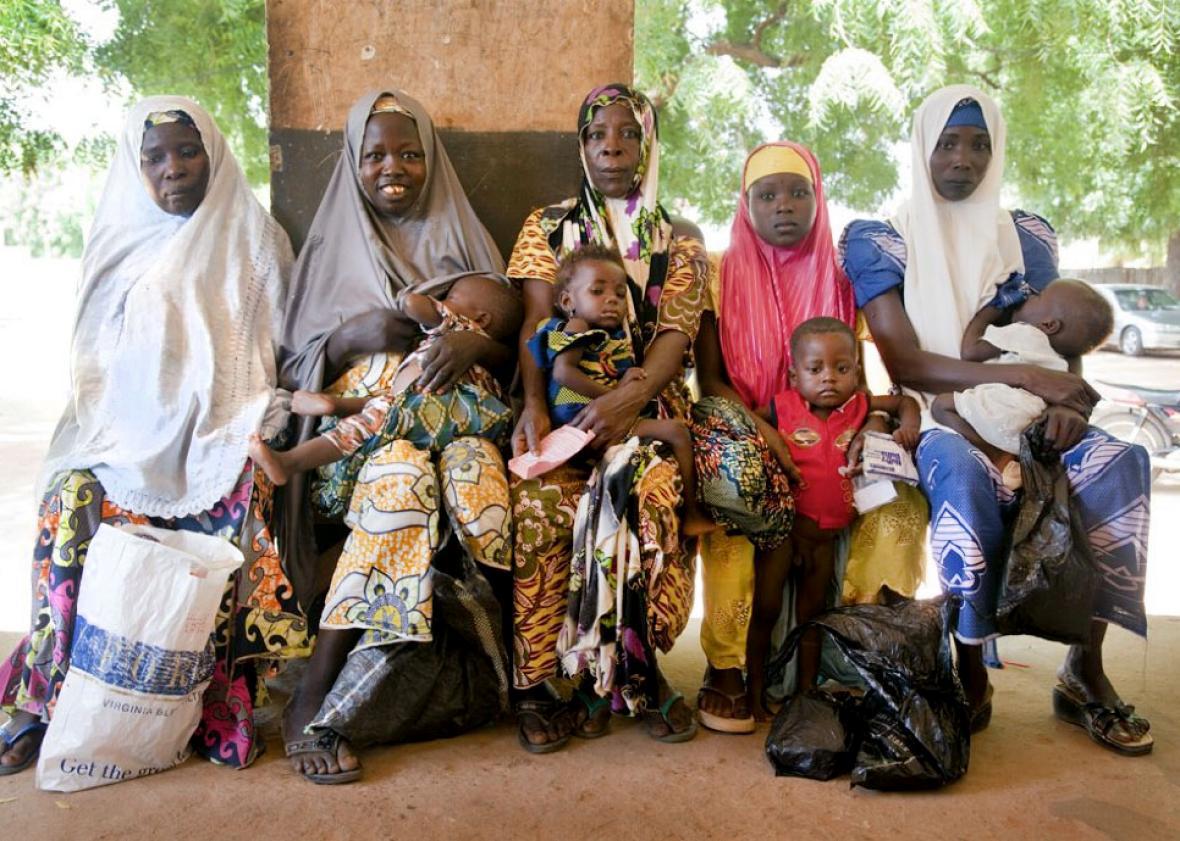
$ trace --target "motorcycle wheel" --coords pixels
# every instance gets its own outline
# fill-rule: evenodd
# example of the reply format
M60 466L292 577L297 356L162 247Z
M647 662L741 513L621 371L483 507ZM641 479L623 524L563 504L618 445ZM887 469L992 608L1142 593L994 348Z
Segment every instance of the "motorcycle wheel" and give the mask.
M1156 418L1148 413L1145 417L1141 409L1121 408L1098 409L1091 418L1090 423L1122 441L1142 445L1152 456L1165 454L1171 448L1171 437L1169 432ZM1152 468L1150 481L1155 482L1162 473L1162 469Z

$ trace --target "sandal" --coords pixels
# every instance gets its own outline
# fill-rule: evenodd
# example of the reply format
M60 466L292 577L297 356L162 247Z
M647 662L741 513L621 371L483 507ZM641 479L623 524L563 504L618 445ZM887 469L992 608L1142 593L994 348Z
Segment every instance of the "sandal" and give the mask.
M1083 697L1064 684L1060 684L1053 689L1053 703L1055 715L1061 720L1085 729L1093 741L1117 753L1129 756L1141 756L1152 752L1155 739L1149 734L1150 722L1134 713L1134 707L1118 701L1113 706L1095 701L1085 701ZM1121 727L1135 741L1122 741L1112 737L1111 731Z
M602 737L609 731L611 719L611 699L595 695L591 695L579 689L575 690L574 697L585 708L586 716L574 731L574 735L584 739L594 739ZM587 726L599 722L603 722L597 729ZM603 709L607 710L605 717L599 715Z
M8 728L9 721L0 730L0 737L8 750L12 749L18 741L26 736L40 733L42 737L48 725L40 720L34 720L12 733ZM38 760L40 749L40 743L36 748L32 751L19 763L11 765L0 765L0 776L12 775L21 772Z
M701 724L712 731L729 734L752 734L756 728L756 721L748 706L748 698L745 692L729 694L711 686L701 686L697 699L697 714ZM702 701L707 695L727 703L730 714L726 715L707 711L702 707Z
M683 700L683 694L674 691L663 703L657 712L648 711L643 716L648 726L649 734L655 740L664 743L680 743L689 741L695 736L699 726L695 718L690 719L689 725L678 732L668 715L671 708L678 702ZM656 735L651 732L651 725L658 717L665 723L669 732L662 735Z
M517 734L520 745L528 752L534 754L545 754L559 750L567 744L572 737L568 734L548 742L538 743L531 742L526 733L525 721L534 722L533 732L546 731L553 720L564 713L564 709L559 709L553 701L523 700L516 704L515 711L517 722Z
M304 754L323 753L328 754L339 760L338 750L343 739L339 733L330 729L323 729L314 737L285 743L284 748L287 758ZM303 772L303 777L316 784L331 785L351 783L362 776L362 768L358 767L351 770L324 774Z

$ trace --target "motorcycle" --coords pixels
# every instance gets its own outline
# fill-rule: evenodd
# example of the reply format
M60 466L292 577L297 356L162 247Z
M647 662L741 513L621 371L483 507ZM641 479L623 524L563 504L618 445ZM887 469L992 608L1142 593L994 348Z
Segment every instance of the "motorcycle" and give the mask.
M1095 384L1103 398L1091 415L1091 424L1124 441L1142 445L1151 456L1151 478L1154 483L1164 472L1180 474L1180 390L1164 390L1132 385L1099 381Z

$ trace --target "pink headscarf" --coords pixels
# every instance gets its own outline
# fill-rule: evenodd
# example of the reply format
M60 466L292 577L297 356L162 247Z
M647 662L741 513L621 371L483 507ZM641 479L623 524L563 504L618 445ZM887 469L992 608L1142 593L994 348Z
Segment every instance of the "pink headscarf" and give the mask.
M731 230L731 243L720 264L720 341L725 366L733 386L749 408L768 405L774 395L789 388L790 336L798 325L811 318L821 316L835 317L854 328L855 304L851 285L837 262L818 162L806 147L786 140L758 147L746 158L746 167L763 146L785 146L800 154L810 168L816 201L816 218L806 238L792 249L772 246L759 237L750 218L747 195L743 189ZM745 184L745 166L741 183Z

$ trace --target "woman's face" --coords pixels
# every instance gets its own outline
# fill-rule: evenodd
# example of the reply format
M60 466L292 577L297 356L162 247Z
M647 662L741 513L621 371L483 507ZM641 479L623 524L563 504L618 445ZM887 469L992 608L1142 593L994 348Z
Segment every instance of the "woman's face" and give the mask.
M630 107L623 103L614 103L597 109L582 133L583 150L591 185L607 198L624 198L631 192L640 157L642 141L642 128L636 120Z
M198 131L178 121L150 127L143 134L140 155L141 174L148 192L155 204L167 213L180 216L191 216L202 202L208 186L210 163Z
M931 178L939 195L948 201L957 201L965 199L972 195L984 178L992 156L990 136L986 130L975 126L956 126L945 128L939 138L930 159Z
M794 247L807 237L814 223L817 210L815 194L811 182L796 173L777 173L762 177L752 184L748 192L748 206L752 223L759 237L768 244L779 247Z
M425 154L415 122L406 115L397 113L377 113L368 118L362 142L360 168L359 172L364 194L380 216L400 217L412 208L425 185L426 173Z

